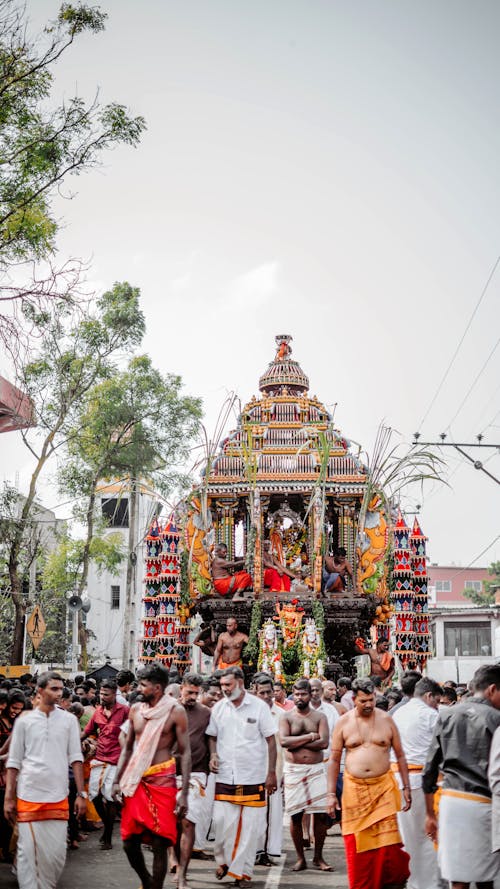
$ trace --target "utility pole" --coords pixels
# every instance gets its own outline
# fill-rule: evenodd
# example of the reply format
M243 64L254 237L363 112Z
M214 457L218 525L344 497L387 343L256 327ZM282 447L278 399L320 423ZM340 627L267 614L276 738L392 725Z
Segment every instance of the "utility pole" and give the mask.
M128 549L125 596L123 628L122 669L133 670L135 658L135 640L136 634L135 630L136 610L136 566L137 562L136 545L138 538L138 510L139 494L136 473L130 481L129 504L129 526Z
M477 442L459 442L445 441L446 437L446 433L441 433L439 437L441 441L433 442L420 442L420 433L415 433L414 438L413 445L432 447L452 447L470 462L476 470L483 472L495 482L500 485L500 480L489 471L485 467L481 460L474 459L464 448L479 448L496 449L500 452L500 444L494 444L484 443L482 434L477 436Z

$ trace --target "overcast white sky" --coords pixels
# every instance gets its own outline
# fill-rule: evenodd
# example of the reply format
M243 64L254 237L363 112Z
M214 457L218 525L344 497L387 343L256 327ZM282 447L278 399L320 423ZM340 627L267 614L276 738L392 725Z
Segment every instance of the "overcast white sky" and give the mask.
M416 0L412 2L313 0L103 0L109 19L105 34L84 38L59 65L55 96L88 95L99 85L103 101L118 99L146 117L149 129L138 150L120 149L106 156L104 167L69 183L78 196L57 206L65 226L59 237L61 255L92 259L92 278L101 289L124 279L141 288L148 329L145 345L160 370L181 373L188 391L204 398L207 428L212 429L226 391L234 388L245 401L257 390L258 377L274 354L274 334L292 333L294 354L310 377L312 393L337 406L335 419L345 434L370 449L382 418L409 439L416 429L433 441L444 429L458 441L467 441L483 430L487 441L500 442L500 348L495 352L457 418L454 414L499 337L500 269L494 276L446 383L424 425L420 424L500 252L500 131L498 121L500 102L500 5L494 0ZM499 535L498 485L447 450L452 489L430 489L424 497L421 519L433 561L468 564ZM29 464L14 435L2 437L5 477L25 479ZM51 0L27 0L34 23L56 16L58 3ZM488 468L500 478L500 458L490 450ZM477 563L500 559L499 541ZM423 500L417 491L408 508Z

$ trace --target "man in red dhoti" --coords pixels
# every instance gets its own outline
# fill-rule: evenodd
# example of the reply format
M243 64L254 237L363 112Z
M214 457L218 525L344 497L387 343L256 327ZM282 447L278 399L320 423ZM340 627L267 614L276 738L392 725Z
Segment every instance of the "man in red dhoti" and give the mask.
M268 588L273 592L290 592L291 579L295 579L296 575L294 574L273 555L271 548L271 542L267 539L264 543L263 552L264 580L264 586Z
M387 713L375 708L375 685L368 679L357 679L352 684L355 708L339 718L333 732L328 773L327 811L332 818L340 808L336 795L336 788L343 748L346 753L342 800L342 817L341 828L344 840L348 875L350 889L381 889L389 885L397 889L404 889L409 875L409 857L402 847L402 841L398 830L397 813L403 801L403 811L409 811L411 804L411 792L407 765L396 724ZM394 751L403 785L402 796L390 766L390 748Z
M130 723L125 745L118 764L113 793L115 800L122 795L124 804L121 823L121 831L125 851L132 867L140 877L142 889L162 889L168 866L168 846L175 844L177 833L177 819L185 816L187 809L187 795L191 766L191 758L185 710L172 698L164 694L168 679L168 671L159 664L152 664L139 671L139 689L145 702L134 705L130 711ZM171 753L174 743L180 756L182 787L177 797L175 761ZM140 843L150 844L153 850L153 874L148 873ZM185 870L178 869L178 889L187 889Z
M237 571L231 574L231 570L245 564L243 559L231 561L227 561L227 545L220 543L215 548L215 553L212 564L212 572L214 580L214 588L220 595L225 596L234 592L233 600L244 600L245 597L241 595L242 592L253 587L253 581L251 575L245 571Z

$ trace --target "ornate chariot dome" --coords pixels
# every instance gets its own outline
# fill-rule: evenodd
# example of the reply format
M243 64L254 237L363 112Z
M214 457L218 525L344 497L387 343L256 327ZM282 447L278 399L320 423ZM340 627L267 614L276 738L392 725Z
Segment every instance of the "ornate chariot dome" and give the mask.
M260 391L265 395L277 396L286 394L299 395L306 395L309 388L309 380L297 361L292 359L290 343L293 338L289 335L279 335L275 337L277 349L275 357L259 380Z

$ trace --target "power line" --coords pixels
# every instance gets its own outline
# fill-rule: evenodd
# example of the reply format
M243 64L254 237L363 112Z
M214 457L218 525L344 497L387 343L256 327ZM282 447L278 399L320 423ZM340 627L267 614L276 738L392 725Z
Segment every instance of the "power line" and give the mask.
M495 415L488 425L482 430L481 434L483 434L491 427L496 428L494 425L496 420L500 415L500 409Z
M449 429L460 413L462 409L483 373L494 354L500 343L500 336L496 343L490 352L486 360L469 388L460 405L447 427Z
M498 534L493 541L474 558L469 564L452 575L451 580L462 573L467 570L471 567L489 550L500 540L500 534ZM432 572L432 566L429 566L431 570Z
M427 410L419 425L419 429L423 425L434 405L438 397L449 374L463 343L486 293L493 277L500 262L500 253L495 262L470 318L467 324L464 332L458 344L452 357Z

